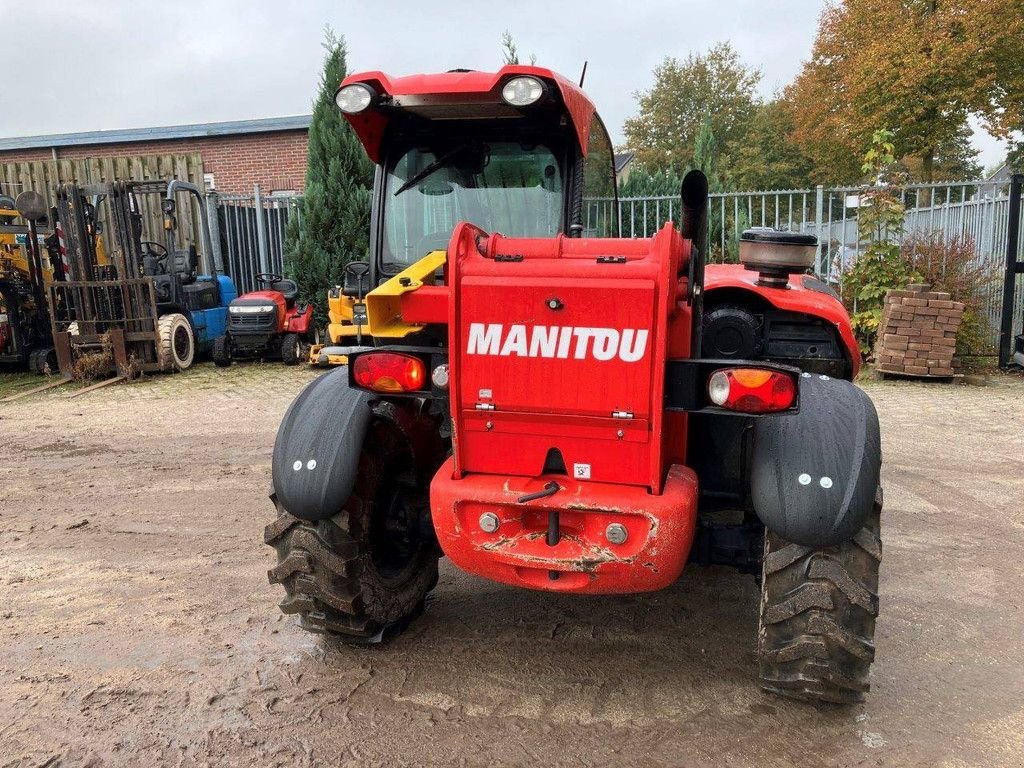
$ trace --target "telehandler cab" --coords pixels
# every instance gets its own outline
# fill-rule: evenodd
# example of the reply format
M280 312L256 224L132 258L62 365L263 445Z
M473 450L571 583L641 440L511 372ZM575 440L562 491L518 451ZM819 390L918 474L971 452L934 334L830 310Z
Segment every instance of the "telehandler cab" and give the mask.
M286 589L282 611L299 615L304 628L361 643L384 640L414 619L437 580L439 556L472 573L511 585L554 592L601 594L651 591L673 584L686 563L725 564L759 576L762 600L757 644L762 687L785 695L840 703L860 700L869 687L880 558L880 446L878 418L868 397L851 383L860 363L848 316L832 290L808 273L817 247L814 237L763 229L744 232L738 265L706 265L708 182L700 171L687 174L681 189L682 226L667 223L652 239L622 239L617 231L612 145L594 107L579 87L546 68L508 65L496 73L463 71L395 78L376 71L352 75L338 89L336 102L376 165L366 315L373 346L348 348L349 366L321 376L296 398L280 426L273 453L273 495L279 516L264 531L279 560L268 576Z

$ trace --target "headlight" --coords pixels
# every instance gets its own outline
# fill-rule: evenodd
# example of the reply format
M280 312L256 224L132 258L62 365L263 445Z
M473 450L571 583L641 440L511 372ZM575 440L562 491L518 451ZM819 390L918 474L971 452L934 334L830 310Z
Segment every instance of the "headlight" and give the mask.
M246 314L269 313L275 311L276 307L273 305L240 305L238 306L229 306L229 313L234 314Z
M545 94L546 89L542 81L534 77L526 76L510 78L502 89L502 97L506 103L518 107L526 106L536 103Z
M360 83L356 83L339 88L335 96L335 101L339 109L346 114L356 114L364 111L372 104L377 94L370 86Z

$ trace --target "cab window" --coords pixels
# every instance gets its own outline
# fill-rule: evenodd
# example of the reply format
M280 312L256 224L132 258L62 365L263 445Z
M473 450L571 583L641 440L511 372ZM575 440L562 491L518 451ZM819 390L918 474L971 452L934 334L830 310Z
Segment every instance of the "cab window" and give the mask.
M614 153L608 133L599 116L595 114L591 122L588 143L588 152L583 164L583 237L617 237L617 214L616 189L614 173Z

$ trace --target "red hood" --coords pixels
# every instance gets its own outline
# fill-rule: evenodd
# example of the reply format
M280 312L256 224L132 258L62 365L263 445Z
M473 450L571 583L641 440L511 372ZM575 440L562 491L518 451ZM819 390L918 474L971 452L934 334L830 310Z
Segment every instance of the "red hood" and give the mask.
M738 288L754 292L779 310L803 313L819 317L835 325L850 357L854 378L861 367L859 347L853 332L848 314L840 299L819 281L802 274L791 274L788 285L785 289L762 286L758 284L758 272L746 269L742 264L710 264L706 267L705 282L705 297L717 290L728 288Z
M495 73L474 71L421 74L393 78L383 72L373 71L352 74L342 82L342 86L354 83L365 83L372 86L378 93L392 96L399 104L405 96L411 103L406 106L413 110L443 105L448 112L457 106L485 102L501 103L500 87L505 80L516 75L531 75L554 85L561 97L575 128L582 151L586 155L591 120L595 111L594 105L577 85L549 69L531 66L509 65ZM389 120L388 110L370 109L362 113L345 116L353 127L371 160L379 162L382 139Z

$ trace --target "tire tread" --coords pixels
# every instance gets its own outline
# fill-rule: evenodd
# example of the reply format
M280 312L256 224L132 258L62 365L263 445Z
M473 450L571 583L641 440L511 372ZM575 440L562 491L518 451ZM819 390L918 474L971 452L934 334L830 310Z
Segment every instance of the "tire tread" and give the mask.
M771 532L766 532L758 651L761 686L766 690L804 700L845 704L862 701L869 688L869 669L875 655L874 641L875 621L879 613L878 574L882 550L880 535L881 492L865 525L852 540L836 546L815 549L787 542Z

